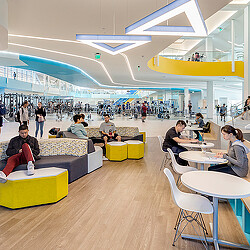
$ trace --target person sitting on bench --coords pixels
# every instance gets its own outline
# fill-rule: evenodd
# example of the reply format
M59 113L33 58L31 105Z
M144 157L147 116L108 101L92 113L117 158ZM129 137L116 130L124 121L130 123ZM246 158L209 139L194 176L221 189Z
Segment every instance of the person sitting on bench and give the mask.
M121 140L121 136L119 136L116 132L116 128L114 123L110 122L110 118L109 114L105 114L104 117L105 122L101 123L100 128L101 136L105 143L105 147L106 146L107 142L111 140L115 140L120 142Z
M39 155L40 151L37 139L36 138L29 135L28 136L29 129L28 131L28 126L23 124L19 128L19 136L17 136L11 139L8 146L6 153L9 157L7 161L7 164L3 170L4 171L0 171L0 183L5 183L7 180L7 176L18 166L22 164L27 164L27 175L33 175L34 173L34 164L35 160L39 160L41 158L37 155Z
M70 132L76 135L78 138L83 139L88 139L86 130L85 129L83 124L82 124L84 121L83 116L79 114L77 114L73 116L73 119L75 123L70 126L67 130L67 132Z

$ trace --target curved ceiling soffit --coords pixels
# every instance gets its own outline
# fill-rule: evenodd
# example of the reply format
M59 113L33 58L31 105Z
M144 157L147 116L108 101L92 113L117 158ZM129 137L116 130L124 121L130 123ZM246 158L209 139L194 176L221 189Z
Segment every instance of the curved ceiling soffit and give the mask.
M21 44L13 43L9 43L9 45L15 46L24 47L37 50L60 54L67 56L75 57L92 61L99 64L102 68L103 70L110 80L112 84L120 85L120 87L118 86L113 86L102 84L96 80L83 70L78 67L71 65L71 66L76 68L78 70L82 71L84 75L86 75L96 84L100 87L107 88L127 88L136 89L140 88L147 89L152 89L152 88L156 89L160 89L163 87L142 86L134 87L136 86L131 86L128 84L121 83L117 82L114 82L112 78L104 64L104 63L101 62L91 58L74 54L71 54L63 52L47 49L35 47L30 46ZM125 61L129 71L132 79L136 82L143 82L153 84L164 85L167 89L167 85L172 85L176 83L165 83L152 81L140 80L135 78L129 61L128 56L123 53L120 53L123 57ZM67 42L78 43L79 45L79 42L68 40L54 39L48 38L48 40L58 41L63 42ZM33 38L38 39L47 40L47 38L37 37L33 37L25 36L27 38ZM188 86L192 87L190 84ZM14 35L9 35L12 36L16 36ZM19 36L19 37L23 37L24 36ZM195 87L198 85L194 85ZM66 62L65 65L67 64Z

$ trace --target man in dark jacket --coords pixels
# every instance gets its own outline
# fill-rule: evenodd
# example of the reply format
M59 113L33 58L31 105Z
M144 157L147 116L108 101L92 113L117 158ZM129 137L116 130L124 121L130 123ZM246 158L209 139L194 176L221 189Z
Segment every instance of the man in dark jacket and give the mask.
M3 170L4 171L0 171L0 183L5 183L7 180L7 176L12 172L14 168L22 164L27 164L27 175L33 175L34 173L34 162L40 158L38 155L39 155L40 151L37 139L33 137L28 135L29 130L27 125L21 125L19 128L19 136L17 136L11 139L8 146L6 153L9 157L7 161L7 164Z

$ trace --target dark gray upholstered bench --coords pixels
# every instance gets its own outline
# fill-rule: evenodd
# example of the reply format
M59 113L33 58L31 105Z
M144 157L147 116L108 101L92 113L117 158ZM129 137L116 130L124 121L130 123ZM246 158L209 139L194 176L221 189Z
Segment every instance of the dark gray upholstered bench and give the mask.
M69 183L70 183L87 174L88 172L88 149L90 146L90 152L94 152L92 148L93 144L89 146L89 142L87 140L71 139L62 138L60 139L52 139L40 140L39 143L41 159L35 162L35 169L43 168L54 167L67 169L69 174ZM9 142L0 142L0 158L2 159L0 162L0 171L4 168L6 164L6 160L3 159L7 158L5 153ZM27 170L26 163L15 168L14 171L23 170Z

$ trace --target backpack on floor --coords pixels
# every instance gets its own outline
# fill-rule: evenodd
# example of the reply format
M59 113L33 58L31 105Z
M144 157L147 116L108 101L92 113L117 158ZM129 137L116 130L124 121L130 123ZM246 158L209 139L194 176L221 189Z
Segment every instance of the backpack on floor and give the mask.
M50 128L49 133L52 135L57 135L57 134L60 130L60 128L55 128L55 127L51 129Z
M203 132L206 133L210 133L210 122L207 122L203 127Z

